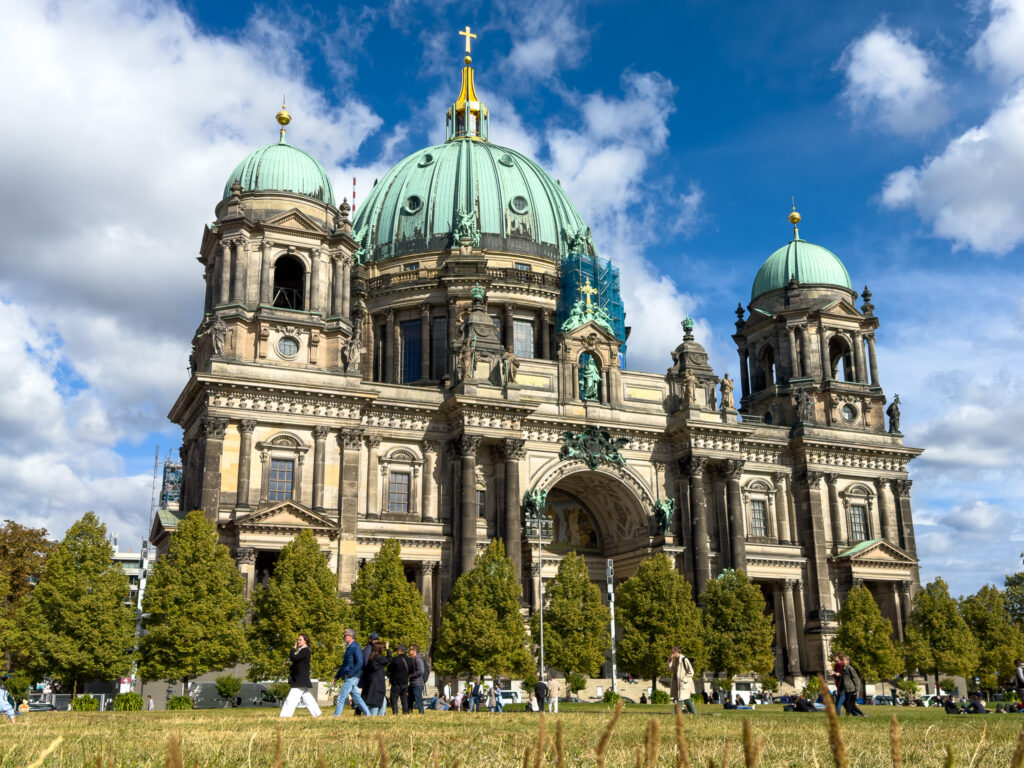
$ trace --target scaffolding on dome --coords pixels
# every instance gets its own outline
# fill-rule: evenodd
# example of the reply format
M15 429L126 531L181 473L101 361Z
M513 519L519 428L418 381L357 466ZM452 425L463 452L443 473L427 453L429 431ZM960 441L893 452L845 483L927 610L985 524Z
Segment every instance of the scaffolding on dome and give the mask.
M169 455L164 461L162 482L159 497L159 509L177 510L180 504L181 494L182 464L172 461Z
M587 254L575 253L563 259L561 266L561 292L557 309L557 321L559 330L569 315L573 305L581 296L580 289L589 278L592 287L597 290L594 302L606 311L611 318L614 334L621 344L620 353L623 368L625 368L626 337L624 308L620 293L619 270L609 260Z

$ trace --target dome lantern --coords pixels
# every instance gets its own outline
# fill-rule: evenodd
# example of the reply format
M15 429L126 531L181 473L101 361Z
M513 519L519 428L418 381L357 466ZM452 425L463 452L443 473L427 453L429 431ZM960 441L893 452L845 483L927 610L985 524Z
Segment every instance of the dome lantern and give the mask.
M471 41L477 37L468 26L458 34L466 38L466 46L460 93L454 103L449 106L446 115L446 141L466 138L484 141L488 141L489 117L488 110L476 95L471 55Z
M839 258L828 249L800 238L797 226L802 217L794 208L787 218L794 228L794 237L788 244L777 250L762 264L755 277L751 292L752 301L772 291L784 288L793 281L801 285L820 285L833 286L852 291L852 285L848 272Z

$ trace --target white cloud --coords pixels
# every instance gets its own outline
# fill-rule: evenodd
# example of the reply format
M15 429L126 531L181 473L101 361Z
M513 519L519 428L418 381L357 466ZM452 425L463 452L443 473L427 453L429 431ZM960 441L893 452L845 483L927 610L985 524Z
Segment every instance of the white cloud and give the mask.
M868 119L895 134L913 134L932 130L947 119L948 113L943 96L943 86L934 73L934 64L928 55L914 44L906 30L891 29L883 21L873 29L851 43L846 49L837 66L843 70L846 82L843 97L855 118Z
M1024 2L1020 0L989 0L987 6L992 19L969 53L978 67L991 70L997 77L1009 81L1024 74Z
M578 66L588 50L589 36L582 18L582 4L563 0L519 0L511 2L503 1L495 4L498 25L512 37L512 48L501 66L510 76L505 79L509 85L519 82L520 88L529 87L538 79L556 78L559 70Z
M891 208L912 207L924 221L930 224L935 235L953 240L958 247L967 246L975 250L1004 254L1024 241L1024 144L1024 86L998 107L982 125L971 128L950 142L940 154L924 161L920 167L908 167L892 173L886 181L881 194L882 203Z

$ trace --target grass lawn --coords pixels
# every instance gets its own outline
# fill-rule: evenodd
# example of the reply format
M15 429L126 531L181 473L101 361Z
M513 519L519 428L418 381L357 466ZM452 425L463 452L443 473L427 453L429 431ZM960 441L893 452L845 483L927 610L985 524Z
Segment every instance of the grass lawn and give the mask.
M168 760L168 741L173 734L180 742L184 766L239 768L285 766L289 768L433 766L435 749L439 767L500 768L524 765L524 751L537 748L539 716L531 713L481 714L434 712L403 717L355 718L349 711L338 721L327 714L315 721L302 710L291 720L279 720L276 708L183 712L93 713L30 713L13 726L0 723L0 768L59 766L121 768L177 766ZM897 715L902 766L945 766L947 744L958 768L1010 766L1024 715L948 716L938 709L882 707L864 707L870 717L853 720L843 716L840 726L852 767L890 767L890 717ZM784 713L780 706L760 707L754 712L725 712L718 706L699 707L699 716L682 718L692 767L720 766L725 743L729 743L729 765L744 766L742 722L749 717L754 735L763 737L760 767L833 766L826 715ZM670 707L630 705L625 708L612 733L604 759L607 768L676 766L675 718ZM529 766L556 766L556 721L561 722L564 766L597 766L597 745L613 712L607 705L564 705L558 718L547 716L544 761ZM656 762L639 761L646 742L659 745ZM59 736L63 739L41 763L32 765ZM274 761L278 726L281 734L281 762ZM385 746L385 760L381 760L379 738Z

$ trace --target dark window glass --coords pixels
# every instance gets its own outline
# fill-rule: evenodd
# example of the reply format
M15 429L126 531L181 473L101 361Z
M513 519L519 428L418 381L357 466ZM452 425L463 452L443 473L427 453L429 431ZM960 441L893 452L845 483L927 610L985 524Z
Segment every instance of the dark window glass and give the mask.
M520 263L516 262L515 265L515 269L522 271L532 271L532 265L525 263Z
M522 320L516 319L514 322L514 352L517 357L526 358L532 358L534 355L534 332L533 323L528 320Z
M431 329L431 366L430 379L437 381L443 379L446 374L447 348L447 317L433 317Z
M421 320L413 320L400 323L401 349L401 361L402 383L410 383L420 380L422 371L421 360Z
M298 259L290 256L282 256L276 261L274 269L273 306L280 308L300 310L304 310L304 297L303 297L305 277L304 267Z
M373 380L379 382L385 381L383 374L385 362L385 349L386 325L381 324L374 327L374 349L373 372Z
M486 491L482 490L477 490L476 493L478 512L478 517L485 517L486 513Z
M418 262L414 262L403 265L402 269L406 272L415 271L419 269L420 265Z
M388 510L393 513L408 514L409 510L410 476L409 472L391 472L389 476L388 503Z
M271 459L269 475L268 501L282 501L292 499L294 462L290 460Z
M767 519L765 502L762 500L751 500L751 532L753 536L765 537L768 535L767 530Z
M868 537L867 511L864 505L855 504L851 506L850 512L851 524L850 537L852 541L865 541Z

